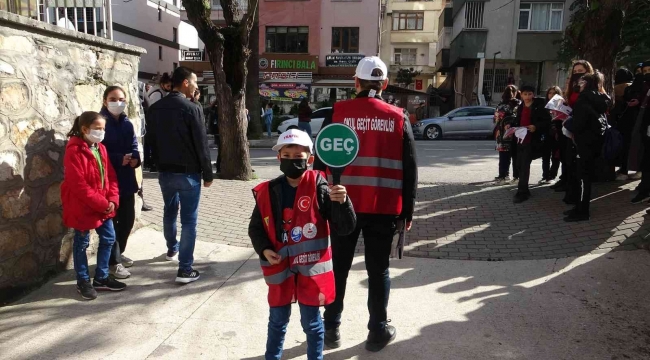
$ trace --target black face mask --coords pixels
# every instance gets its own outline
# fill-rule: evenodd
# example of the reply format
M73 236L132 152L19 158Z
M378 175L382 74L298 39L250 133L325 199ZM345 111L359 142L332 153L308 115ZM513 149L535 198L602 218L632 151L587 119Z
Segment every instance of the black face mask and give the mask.
M307 163L307 159L290 159L282 158L280 168L284 175L291 179L298 179L306 172L308 167Z
M650 82L650 73L647 73L643 75L643 78L645 82Z

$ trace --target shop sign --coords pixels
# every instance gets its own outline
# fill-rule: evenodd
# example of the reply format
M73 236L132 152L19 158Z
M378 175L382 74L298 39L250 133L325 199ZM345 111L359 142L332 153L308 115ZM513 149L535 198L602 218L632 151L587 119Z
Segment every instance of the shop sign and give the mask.
M360 61L365 57L363 54L334 54L326 56L326 67L356 67Z
M265 55L259 59L260 70L284 70L299 71L318 72L318 57L310 55L301 55L297 56L285 55Z
M308 72L260 72L260 79L264 81L299 82L306 82L311 83L312 79L312 74Z
M278 101L299 101L310 96L311 84L289 83L262 83L259 90L260 96L266 99Z
M202 55L202 51L198 50L183 50L183 57L184 61L202 61L203 57Z

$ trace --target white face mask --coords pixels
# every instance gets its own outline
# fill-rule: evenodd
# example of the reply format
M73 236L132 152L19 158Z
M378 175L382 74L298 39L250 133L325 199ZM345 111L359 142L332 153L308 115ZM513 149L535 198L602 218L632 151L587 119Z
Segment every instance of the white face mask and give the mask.
M98 143L102 142L105 136L105 131L103 130L90 130L90 133L85 135L86 139L91 142L94 143Z
M116 116L122 114L124 111L126 107L126 103L124 102L108 102L108 104L107 108L110 113Z

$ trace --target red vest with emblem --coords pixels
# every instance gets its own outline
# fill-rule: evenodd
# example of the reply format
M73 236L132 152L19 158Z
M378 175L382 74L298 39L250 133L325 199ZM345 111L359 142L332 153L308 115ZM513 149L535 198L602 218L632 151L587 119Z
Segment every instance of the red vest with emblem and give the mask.
M402 210L403 152L404 114L402 109L375 98L358 98L353 100L338 102L334 105L332 122L346 124L356 131L360 146L358 156L355 161L346 168L341 177L341 185L345 186L357 213L399 215Z
M320 306L327 305L333 302L335 298L335 285L331 259L332 255L329 240L329 229L327 221L320 216L316 195L316 186L318 177L320 173L315 171L306 171L297 189L291 222L291 229L287 235L286 242L277 238L275 217L282 215L272 213L270 198L269 182L265 182L259 185L253 190L257 205L265 225L266 232L276 252L281 256L281 264L273 265L266 261L260 260L263 273L266 282L269 287L268 302L271 307L283 306L296 301L302 304L310 306Z

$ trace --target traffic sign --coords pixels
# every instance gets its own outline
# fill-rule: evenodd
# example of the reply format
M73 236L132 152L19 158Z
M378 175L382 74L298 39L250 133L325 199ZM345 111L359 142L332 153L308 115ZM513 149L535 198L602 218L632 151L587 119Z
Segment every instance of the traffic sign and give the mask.
M357 157L359 150L359 140L355 131L347 125L338 124L331 124L323 128L319 133L316 139L316 150L317 154L323 163L329 167L333 175L335 185L339 183L340 179L340 175L345 167L353 162Z

